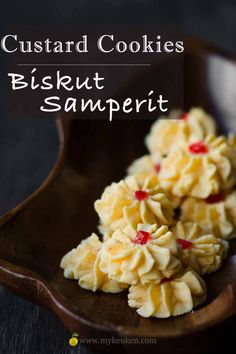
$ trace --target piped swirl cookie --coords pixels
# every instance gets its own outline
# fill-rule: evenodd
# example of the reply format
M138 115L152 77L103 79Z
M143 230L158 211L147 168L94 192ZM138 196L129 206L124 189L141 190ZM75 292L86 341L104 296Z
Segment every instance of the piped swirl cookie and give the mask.
M145 179L148 177L152 176L153 179L154 177L155 182L158 183L158 177L161 167L161 157L157 154L155 155L145 155L133 161L133 163L127 168L128 175L136 177L139 182L140 183L144 183Z
M102 273L99 266L100 262L100 251L102 243L96 234L92 234L91 236L83 240L78 246L79 247L73 249L69 252L62 258L60 266L64 270L64 274L65 278L78 280L80 286L85 289L94 291L99 290L109 293L118 293L124 291L127 287L126 285L117 283L116 281L109 279L106 274Z
M136 230L129 225L124 228L116 230L110 238L104 243L101 249L101 257L100 268L102 272L107 274L109 278L119 282L132 285L141 282L142 284L151 283L159 283L163 278L170 277L181 269L181 263L178 257L178 247L174 236L167 226L158 227L156 224L152 225L146 224L139 224Z
M161 161L162 161L159 155L145 155L140 158L135 160L129 167L127 171L129 176L134 176L141 184L144 183L145 179L148 177L150 177L154 185L159 183L159 179L158 177L161 170ZM168 198L172 204L172 205L174 209L179 207L182 201L183 200L179 197L175 196L165 191L165 193Z
M162 159L162 167L159 176L160 183L163 188L173 194L181 197L186 196L201 198L207 198L209 195L219 193L220 190L232 187L236 181L236 175L232 156L234 156L232 149L236 155L236 149L228 144L226 138L222 136L217 137L210 135L208 135L205 140L189 144L182 148L177 148L169 153L167 157Z
M209 134L216 134L216 127L214 122L212 118L203 110L199 108L192 108L188 113L170 114L170 117L163 117L166 119L159 119L152 125L151 130L149 134L146 138L146 143L147 147L151 154L155 154L157 153L162 156L168 154L173 148L196 141L202 140Z
M122 228L129 224L135 229L139 223L159 224L170 225L173 221L173 206L172 204L160 186L154 182L152 178L146 178L143 183L140 183L137 178L131 176L117 183L113 183L106 188L101 198L95 202L95 209L99 215L102 227L99 229L103 232L108 231L114 231L119 228Z
M176 238L177 242L181 248L180 257L182 264L186 267L188 266L192 268L201 275L217 271L221 267L223 259L227 256L228 247L228 242L223 240L216 237L212 234L208 234L202 230L198 224L189 222L185 223L179 222L171 229Z
M226 193L222 192L214 195L210 195L207 199L199 199L190 197L185 200L181 206L181 221L190 221L198 223L208 232L212 232L218 237L225 239L231 239L236 237L236 191Z
M147 284L145 285L139 284L129 287L128 302L130 307L139 309L136 312L143 317L148 317L167 318L171 316L177 316L191 311L195 307L203 302L206 297L206 287L204 281L197 273L190 269L187 269L183 275L172 279L167 279L159 284Z

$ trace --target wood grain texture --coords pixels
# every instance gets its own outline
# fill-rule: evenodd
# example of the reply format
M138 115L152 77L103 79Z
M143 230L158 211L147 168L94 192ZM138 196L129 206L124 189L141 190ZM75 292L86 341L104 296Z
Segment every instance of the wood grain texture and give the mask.
M76 120L71 121L63 120L58 122L61 145L58 161L44 184L25 201L0 219L0 282L18 294L51 309L65 324L71 332L79 332L81 337L88 338L112 337L147 338L153 337L157 339L158 345L139 346L126 344L113 349L121 352L152 351L160 353L177 353L189 352L190 346L192 352L199 352L215 346L222 338L222 327L227 334L233 329L234 317L236 310L236 243L232 240L231 255L221 270L206 278L209 294L207 302L193 313L164 320L140 318L134 310L128 307L126 294L111 295L98 292L94 294L79 288L76 282L64 279L59 264L62 256L97 228L98 219L93 209L93 203L107 184L122 177L126 168L132 160L144 153L143 139L150 126L150 120L129 120L115 121L111 124L103 120L88 121ZM178 93L178 76L172 77L176 67L175 57L161 68L152 68L150 73L145 73L145 78L139 77L137 82L142 82L144 87L156 83L156 74L163 76L159 83L168 78L166 83L170 82L173 107L184 104L185 110L194 105L201 105L219 118L224 114L234 114L234 105L232 100L231 111L224 111L218 100L220 95L232 95L232 92L224 92L218 87L209 85L212 61L216 57L221 59L216 65L224 64L224 71L218 67L222 82L227 79L226 68L228 62L229 68L235 63L207 46L194 42L189 42L184 61L184 97ZM136 90L138 86L135 80L119 95L124 95L131 89ZM111 347L94 345L97 350L110 350Z

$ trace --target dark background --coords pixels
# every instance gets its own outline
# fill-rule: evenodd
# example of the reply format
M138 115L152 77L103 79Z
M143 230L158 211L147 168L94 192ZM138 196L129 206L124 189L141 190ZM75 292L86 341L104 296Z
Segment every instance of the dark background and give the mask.
M142 28L145 34L145 25L152 25L187 35L193 35L205 39L230 52L236 54L236 1L232 0L218 2L214 0L182 0L178 1L156 0L116 0L84 1L76 0L45 0L37 1L1 1L0 10L0 32L4 33L5 28L17 24L54 25L56 30L57 26L63 24L83 24L97 26L117 23L128 28L134 26ZM31 119L10 120L3 111L3 100L4 88L1 86L0 105L0 156L1 160L0 177L0 214L7 211L33 192L41 183L47 175L56 159L58 143L54 120L39 120ZM90 353L83 348L73 350L69 348L68 341L70 335L57 318L46 310L40 307L31 304L13 295L4 288L0 286L0 354L7 353L64 353L75 352ZM213 348L212 352L222 352L229 353L234 352L232 348L236 343L234 338L228 338L221 348Z

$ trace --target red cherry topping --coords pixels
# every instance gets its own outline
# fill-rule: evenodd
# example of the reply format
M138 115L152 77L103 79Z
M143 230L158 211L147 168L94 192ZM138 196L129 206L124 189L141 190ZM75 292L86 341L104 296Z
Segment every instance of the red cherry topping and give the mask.
M220 192L220 193L212 195L211 195L205 199L205 202L211 204L212 204L224 201L225 197L224 193L222 192Z
M188 113L187 112L183 112L179 117L180 120L187 120L188 118Z
M170 281L174 279L170 278L167 278L165 277L161 280L161 284L164 283L170 282Z
M141 201L145 199L149 196L147 192L146 191L138 190L139 191L135 191L135 198L139 201Z
M177 241L180 246L181 244L182 249L188 249L192 247L192 242L184 239L178 238Z
M159 173L161 169L161 165L162 164L158 163L154 165L154 170L155 168L156 173Z
M149 232L143 231L139 231L139 233L138 231L135 239L135 243L143 245L147 243L149 240L151 236Z
M204 154L208 152L208 149L205 143L201 141L194 143L190 145L189 146L189 151L193 154Z

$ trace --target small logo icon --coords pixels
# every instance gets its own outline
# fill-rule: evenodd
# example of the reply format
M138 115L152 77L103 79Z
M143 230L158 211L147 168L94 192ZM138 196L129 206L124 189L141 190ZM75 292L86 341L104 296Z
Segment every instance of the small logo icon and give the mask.
M79 337L78 333L72 333L72 335L70 339L69 340L69 345L72 347L76 347L78 344L78 337Z

